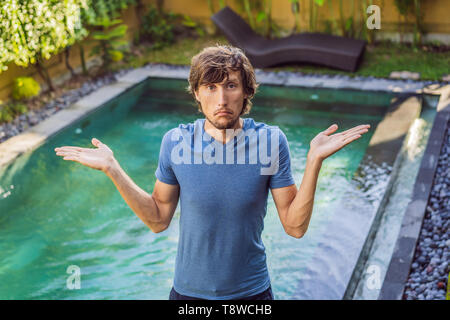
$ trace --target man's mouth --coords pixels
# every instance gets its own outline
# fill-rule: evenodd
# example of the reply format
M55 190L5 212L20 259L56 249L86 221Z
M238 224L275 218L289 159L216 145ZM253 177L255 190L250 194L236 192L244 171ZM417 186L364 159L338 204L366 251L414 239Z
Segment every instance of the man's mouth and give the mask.
M231 115L231 112L225 111L218 111L220 112L216 113L216 116L224 116Z

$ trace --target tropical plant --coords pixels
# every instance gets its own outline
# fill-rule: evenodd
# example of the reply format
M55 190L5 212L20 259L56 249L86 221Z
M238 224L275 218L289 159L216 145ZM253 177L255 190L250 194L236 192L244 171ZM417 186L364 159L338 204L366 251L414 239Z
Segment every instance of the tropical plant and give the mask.
M237 11L247 16L247 20L251 28L256 32L269 38L274 34L279 33L279 27L272 19L272 0L252 0L254 1L245 0L243 1L236 1Z
M300 0L290 0L291 6L291 10L294 15L295 20L293 30L292 28L292 33L296 33L300 32Z
M102 65L101 67L102 71L109 71L112 61L119 61L123 56L122 52L129 50L128 43L129 42L124 39L128 26L122 23L122 19L115 19L113 20L105 19L92 24L98 28L91 33L93 39L98 41L96 46L93 47L90 54L92 56L100 54L102 58Z
M193 29L197 34L197 35L201 37L205 35L205 33L202 26L197 22L193 20L192 19L191 17L187 15L183 15L182 25L190 29Z
M317 30L317 23L318 7L322 7L324 3L324 0L310 0L309 7L310 13L310 17L309 22L310 20L310 24L309 28L311 32L313 32Z
M169 13L161 12L156 8L152 6L147 13L143 18L142 31L142 38L153 43L154 48L160 48L168 44L173 43L174 39L174 22L177 17L173 13Z
M422 35L424 31L423 29L422 22L422 18L421 1L419 0L414 0L414 8L415 18L414 37L414 41L415 45L421 45L422 43Z
M250 4L250 1L248 0L244 0L243 2L246 14L247 14L248 20L251 27L254 31L256 26L255 21Z
M415 17L413 35L414 33L413 42L415 46L422 44L422 38L423 30L422 21L421 0L395 0L394 3L399 13L402 18L399 25L399 30L401 37L401 42L403 42L403 37L406 29L407 21L407 17L409 13L413 13Z
M81 20L83 25L89 32L92 31L98 30L99 24L119 18L122 10L127 9L131 5L137 4L137 7L142 8L138 6L143 4L138 0L85 0L88 1L88 5L86 8L82 8L81 13ZM87 70L84 46L79 41L80 57L83 73L87 75ZM139 42L139 34L137 35L138 40ZM140 15L138 14L138 19L140 19Z
M24 103L16 101L12 101L8 103L4 104L0 101L0 123L9 122L13 121L16 116L26 113L28 110L27 106Z
M373 0L363 0L361 3L361 10L363 18L362 20L361 27L361 33L364 39L371 45L374 41L374 35L375 37L374 30L372 30L367 28L365 23L368 19L367 8L373 4Z

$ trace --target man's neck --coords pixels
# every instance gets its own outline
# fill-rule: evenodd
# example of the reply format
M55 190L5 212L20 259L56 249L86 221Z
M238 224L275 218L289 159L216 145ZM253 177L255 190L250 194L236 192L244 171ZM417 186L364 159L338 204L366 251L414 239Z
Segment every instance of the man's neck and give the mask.
M204 129L211 137L212 137L217 141L223 143L221 144L226 144L233 136L234 138L234 134L229 134L227 137L227 129L218 129L206 119L205 118ZM242 129L243 127L243 120L244 119L240 118L239 119L235 124L233 128L229 128L228 130L232 129L233 130Z

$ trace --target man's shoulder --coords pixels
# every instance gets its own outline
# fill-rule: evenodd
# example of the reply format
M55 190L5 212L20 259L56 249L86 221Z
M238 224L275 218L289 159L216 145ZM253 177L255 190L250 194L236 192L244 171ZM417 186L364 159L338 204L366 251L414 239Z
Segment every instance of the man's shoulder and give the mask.
M172 128L166 132L163 139L170 139L174 135L178 135L182 134L184 135L189 134L193 135L195 127L201 119L198 119L194 121L196 122L189 123L183 124L185 123L180 124L176 127Z
M253 118L246 118L247 123L246 128L246 130L252 129L256 131L261 130L273 131L277 131L284 135L283 131L276 125L272 125L262 122L255 121Z

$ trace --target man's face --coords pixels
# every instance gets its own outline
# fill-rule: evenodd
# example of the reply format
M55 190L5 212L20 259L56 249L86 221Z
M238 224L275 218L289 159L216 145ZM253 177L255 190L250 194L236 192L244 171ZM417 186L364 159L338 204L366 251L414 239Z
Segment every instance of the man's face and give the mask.
M240 71L229 71L229 77L224 79L221 83L212 83L201 85L195 93L197 99L201 104L201 108L206 118L212 125L218 129L227 129L234 128L239 119L240 114L243 108L243 102L247 95L245 96L241 76Z

